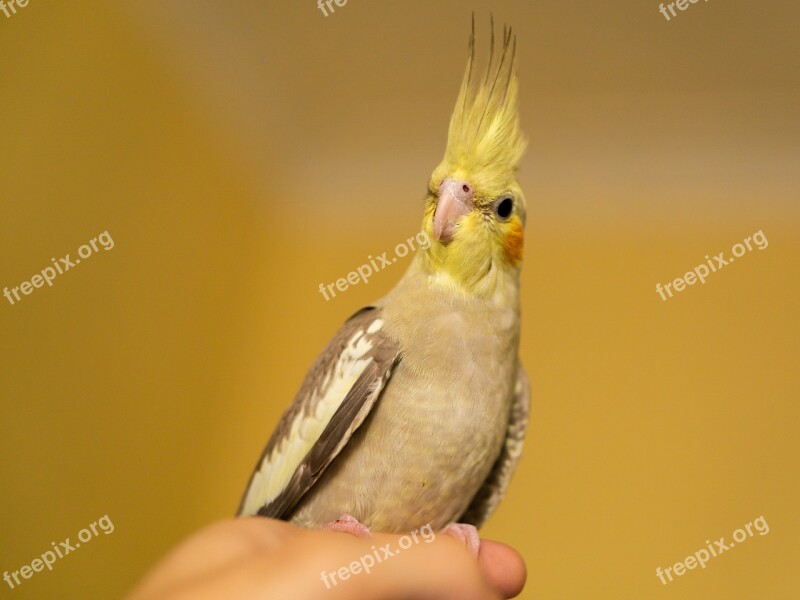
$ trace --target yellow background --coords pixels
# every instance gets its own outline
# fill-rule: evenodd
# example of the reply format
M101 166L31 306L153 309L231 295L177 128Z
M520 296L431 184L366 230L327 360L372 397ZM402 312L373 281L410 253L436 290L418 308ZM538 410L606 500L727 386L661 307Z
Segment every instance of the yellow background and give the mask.
M313 2L32 1L10 19L0 14L0 287L13 287L106 229L116 243L13 306L0 296L0 448L2 493L0 570L15 570L106 513L117 527L12 591L0 583L0 598L111 598L120 596L177 539L205 523L232 514L257 455L315 355L347 315L390 290L407 263L401 262L326 303L316 290L417 232L427 177L442 155L449 114L462 73L470 14L475 9L484 52L489 10L518 31L522 122L531 144L519 174L528 199L522 356L533 383L533 417L523 461L505 501L483 532L520 548L530 571L524 598L790 599L799 597L798 370L800 131L800 5L789 0L699 2L667 23L654 0L498 2L350 1L326 19ZM655 576L655 567L671 565L762 514L771 529L664 587ZM664 303L655 292L656 282L666 283L760 229L770 243Z

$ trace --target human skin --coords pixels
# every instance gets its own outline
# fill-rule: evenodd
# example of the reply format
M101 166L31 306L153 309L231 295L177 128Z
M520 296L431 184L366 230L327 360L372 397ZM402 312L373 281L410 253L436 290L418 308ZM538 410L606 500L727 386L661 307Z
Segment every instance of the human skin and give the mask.
M526 575L524 562L516 551L501 543L482 540L479 556L475 559L460 541L446 535L438 535L430 544L423 540L399 551L399 535L374 533L372 538L366 539L343 533L300 528L285 522L256 517L231 519L211 525L193 534L169 552L146 576L126 600L261 600L276 598L301 598L305 600L333 600L357 598L367 600L417 599L422 600L483 600L514 597L521 591ZM396 554L374 565L368 573L362 572L327 587L320 574L335 572L387 543Z

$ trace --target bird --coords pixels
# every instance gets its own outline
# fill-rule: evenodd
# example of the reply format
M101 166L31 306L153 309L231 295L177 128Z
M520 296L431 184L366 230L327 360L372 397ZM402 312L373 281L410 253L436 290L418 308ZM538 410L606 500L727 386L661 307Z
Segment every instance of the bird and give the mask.
M237 516L260 516L288 521L302 527L333 529L367 537L374 531L401 533L426 525L459 538L476 554L480 546L479 529L501 502L520 458L530 413L530 385L519 359L520 325L520 279L527 205L516 175L527 144L519 124L515 34L507 27L496 45L493 22L487 67L480 76L475 65L475 23L473 14L467 63L450 121L444 158L432 172L425 195L422 229L431 244L419 248L404 275L386 296L359 310L344 323L312 365L292 403L283 414L256 465L239 506Z

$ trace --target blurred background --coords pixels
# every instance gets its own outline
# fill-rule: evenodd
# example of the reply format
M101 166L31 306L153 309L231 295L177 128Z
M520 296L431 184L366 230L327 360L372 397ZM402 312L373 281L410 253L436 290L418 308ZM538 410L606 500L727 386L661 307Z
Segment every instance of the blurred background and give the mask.
M130 0L59 3L33 0L9 19L0 12L0 286L12 288L106 230L115 243L13 305L0 296L0 448L2 497L0 571L15 570L106 514L116 528L13 590L0 581L1 598L119 598L175 541L208 522L232 515L263 445L314 357L346 317L393 287L410 258L326 302L317 289L418 232L426 181L443 154L447 125L464 66L471 10L477 14L479 50L486 51L489 11L517 31L522 123L531 143L519 175L528 200L521 356L533 383L533 418L523 459L506 499L482 533L520 549L530 575L523 598L797 598L799 474L800 190L800 4L788 1L700 1L667 22L655 1L351 1L325 18L314 1L239 2ZM654 574L762 515L771 529L664 587ZM654 290L664 284L761 229L770 243L665 302Z

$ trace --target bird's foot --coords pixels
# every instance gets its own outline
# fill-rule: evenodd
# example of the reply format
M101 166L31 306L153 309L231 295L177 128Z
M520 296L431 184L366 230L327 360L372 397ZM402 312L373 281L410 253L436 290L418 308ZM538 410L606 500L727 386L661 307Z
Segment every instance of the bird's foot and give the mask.
M469 524L455 523L451 523L444 528L441 533L452 536L462 542L469 549L473 556L477 557L480 549L480 538L476 527Z
M366 539L373 538L369 529L349 514L344 514L336 520L321 526L320 529L345 533L348 533L357 537Z

